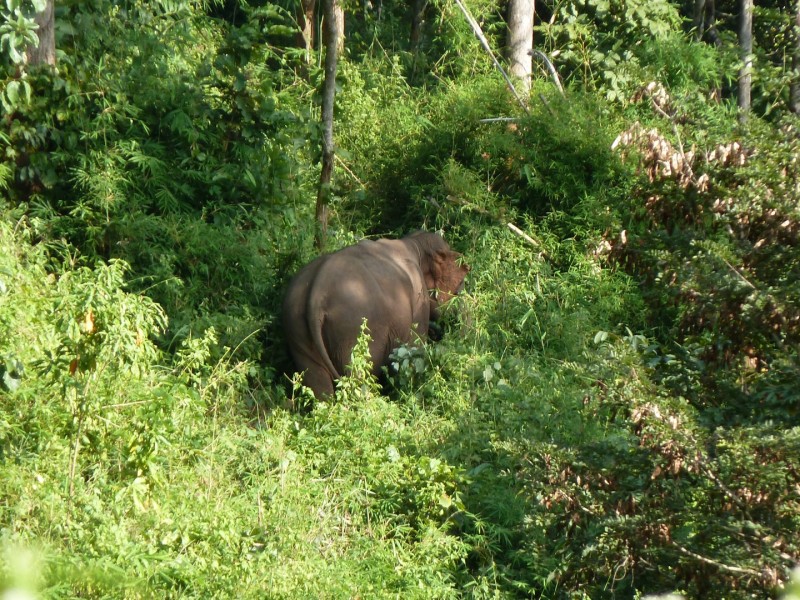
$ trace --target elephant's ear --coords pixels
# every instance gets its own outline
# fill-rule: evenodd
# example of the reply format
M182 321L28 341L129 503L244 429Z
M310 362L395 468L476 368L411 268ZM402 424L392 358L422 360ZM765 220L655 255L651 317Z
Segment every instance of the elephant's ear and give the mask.
M455 251L448 250L436 254L434 261L433 276L435 281L433 288L440 291L439 302L443 304L460 292L465 278L470 269L468 265L461 260L461 255Z

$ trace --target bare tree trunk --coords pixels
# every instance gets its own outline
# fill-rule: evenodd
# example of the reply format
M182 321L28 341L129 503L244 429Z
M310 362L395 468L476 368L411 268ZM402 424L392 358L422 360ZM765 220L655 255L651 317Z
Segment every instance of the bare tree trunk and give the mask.
M535 8L535 0L510 0L508 6L508 13L507 56L510 66L510 73L521 81L526 97L530 95L532 65L532 60L530 52L533 46L533 23Z
M704 39L716 46L720 46L722 42L716 27L716 13L715 0L694 0L693 24L694 36L695 40L699 42Z
M716 26L716 9L715 0L706 0L706 15L705 19L707 36L709 40L713 45L718 47L722 45L722 41Z
M316 205L316 220L317 224L316 245L319 250L324 250L326 243L329 212L329 200L334 161L333 121L334 117L335 83L338 55L338 50L340 41L339 22L336 16L338 0L323 0L324 36L326 41L325 74L322 97L322 165Z
M340 0L336 0L334 7L334 11L336 23L337 37L337 56L342 55L344 51L345 35L345 12Z
M412 57L412 66L409 79L415 81L420 52L425 12L428 5L428 0L411 0L411 27L409 41L410 50Z
M705 26L705 18L706 0L695 0L693 18L693 28L695 41L700 42L703 37Z
M48 0L45 9L41 12L36 14L34 19L38 27L36 33L39 39L38 46L32 46L28 47L26 52L27 58L27 64L32 66L44 64L55 66L56 62L55 47L55 37L54 30L55 26L54 9L54 0Z
M316 0L301 0L300 5L300 10L298 16L298 23L300 27L300 31L297 37L297 44L305 50L305 56L307 64L311 62L311 58L315 43L315 37L314 33L315 27L315 22Z
M739 93L738 102L740 123L745 123L748 117L751 105L751 92L753 57L752 56L752 49L753 45L752 34L753 0L741 0L741 13L740 18L739 41L742 63L739 74Z
M794 38L794 47L792 59L792 71L793 69L792 83L790 89L790 109L795 115L800 115L800 0L797 0L795 11L795 22L793 30Z
M424 13L428 3L428 0L412 0L410 42L410 51L416 56L420 46L422 26L424 19Z

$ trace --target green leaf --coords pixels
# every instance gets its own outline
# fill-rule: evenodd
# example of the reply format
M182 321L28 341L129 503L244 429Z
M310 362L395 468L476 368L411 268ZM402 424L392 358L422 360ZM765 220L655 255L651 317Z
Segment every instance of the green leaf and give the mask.
M269 35L278 35L291 36L295 34L296 28L290 26L284 25L272 25L265 28L265 32Z
M11 32L8 37L12 40L9 43L9 55L11 59L14 64L22 64L24 56L16 49L16 36Z
M15 392L20 386L24 371L24 367L21 361L12 357L7 357L0 367L2 371L2 384L8 391Z
M11 105L14 106L18 105L19 97L19 93L20 81L10 81L6 87L5 95Z
M31 0L32 3L36 12L39 13L45 10L47 5L47 0Z
M14 392L19 388L20 384L20 380L13 377L7 372L4 372L3 377L3 384L9 391Z

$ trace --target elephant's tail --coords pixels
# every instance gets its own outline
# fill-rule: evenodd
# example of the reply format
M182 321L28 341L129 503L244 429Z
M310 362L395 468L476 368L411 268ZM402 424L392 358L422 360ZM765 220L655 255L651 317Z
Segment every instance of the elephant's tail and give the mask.
M331 360L326 346L322 334L325 323L325 317L323 312L317 307L311 307L310 315L321 315L318 319L314 319L309 325L312 342L317 354L319 357L323 367L329 372L333 380L339 379L341 377Z

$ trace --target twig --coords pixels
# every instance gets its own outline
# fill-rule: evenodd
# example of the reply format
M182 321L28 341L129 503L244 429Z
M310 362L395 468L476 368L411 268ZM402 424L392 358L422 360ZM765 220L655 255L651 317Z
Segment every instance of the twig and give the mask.
M669 114L661 108L651 95L651 102L655 110L670 121L673 131L677 141L679 150L681 157L685 159L686 155L684 149L679 130L676 123L675 117ZM695 174L688 160L684 160L684 164L688 168L691 180L695 182Z
M23 223L23 221L27 218L24 214L18 221L15 226L13 231L14 235L16 235L18 230Z
M513 117L496 117L494 118L490 118L480 119L479 122L482 123L505 122L516 122L520 119Z
M551 107L544 94L540 93L538 95L541 101L545 107L551 115L555 116L555 112L554 111Z
M82 433L82 429L85 413L81 410L78 421L74 445L70 458L68 478L68 499L71 504L74 492L74 479L77 463L78 456L80 449L80 440Z
M362 188L366 189L366 185L359 179L345 163L337 153L334 157L335 161L359 184Z
M681 139L680 133L675 122L674 116L670 115L661 107L658 104L652 96L650 98L654 109L658 112L664 117L669 120L671 124L678 143L679 149L681 154L684 155L683 145Z
M153 400L145 400L141 401L136 401L114 404L105 406L106 409L114 409L127 408L133 406L143 405L146 404L150 404Z
M554 66L548 57L542 52L536 49L529 50L529 55L539 57L546 65L552 77L557 88L563 97L565 97L565 93L562 86L559 76Z
M461 0L454 0L462 11L476 36L479 40L484 48L491 58L496 68L498 69L505 80L509 88L525 112L530 114L530 110L524 100L520 97L511 80L494 54L490 46L488 41L482 31L480 26L468 10Z
M776 306L776 308L780 308L781 304L775 296L771 293L762 291L755 285L751 282L737 269L727 260L724 257L720 256L720 258L734 274L738 276L742 282L755 292L761 294ZM784 343L777 334L773 333L773 338L779 348L784 349ZM783 313L778 310L776 313L781 322L784 327L787 325L786 319Z
M82 399L78 407L78 421L75 441L70 459L68 478L68 503L71 505L74 493L74 480L77 467L78 458L81 448L81 438L83 429L83 425L87 415L88 405L87 396L91 393L93 380L90 375L83 387L82 394ZM99 370L95 372L96 380L100 378L108 363L103 363Z
M438 210L442 210L442 206L432 197L427 197L429 198L425 198L422 200L431 204Z
M670 543L683 554L705 564L711 565L723 571L736 574L747 575L761 579L762 575L761 573L753 570L724 564L691 551L671 539Z
M746 503L741 498L719 479L703 461L698 456L697 464L709 479L717 485L723 492L727 496L741 509L747 514L750 515Z
M742 282L746 284L750 288L756 291L759 291L756 286L752 283L738 270L727 260L722 256L719 258L728 266L730 270L740 278Z

